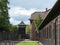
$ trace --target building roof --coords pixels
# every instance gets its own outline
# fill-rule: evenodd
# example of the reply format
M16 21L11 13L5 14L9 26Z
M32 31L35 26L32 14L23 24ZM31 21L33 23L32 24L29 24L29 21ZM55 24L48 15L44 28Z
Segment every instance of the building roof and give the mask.
M51 9L47 9L47 10L40 13L41 18L44 20L49 12L50 12Z
M20 24L17 25L25 25L25 24L22 20Z
M35 12L31 14L31 16L30 20L36 20L37 16L41 15L40 14L40 12Z
M42 12L35 12L31 14L31 16L30 20L36 20L37 16L39 16L44 20L47 15L50 11L50 9L47 10Z
M48 14L46 18L42 21L41 25L39 25L39 31L41 29L46 25L52 20L58 16L60 11L60 0L58 0L51 10Z

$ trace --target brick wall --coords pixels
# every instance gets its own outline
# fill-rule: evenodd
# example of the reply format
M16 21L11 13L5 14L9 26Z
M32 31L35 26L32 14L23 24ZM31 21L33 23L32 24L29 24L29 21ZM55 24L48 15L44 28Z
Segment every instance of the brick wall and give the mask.
M43 29L40 30L40 41L45 45L56 45L54 44L59 45L60 45L60 15L46 25ZM44 32L44 30L45 30L45 31Z

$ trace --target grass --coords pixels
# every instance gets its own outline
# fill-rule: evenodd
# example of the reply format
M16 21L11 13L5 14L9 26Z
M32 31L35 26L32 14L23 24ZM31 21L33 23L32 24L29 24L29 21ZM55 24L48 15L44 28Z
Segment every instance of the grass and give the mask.
M35 42L22 42L15 44L18 45L37 45L37 42L33 41Z

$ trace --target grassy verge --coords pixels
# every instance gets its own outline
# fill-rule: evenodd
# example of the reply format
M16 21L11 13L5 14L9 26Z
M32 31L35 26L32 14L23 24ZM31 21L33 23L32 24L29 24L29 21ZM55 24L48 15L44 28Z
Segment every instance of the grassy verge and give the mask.
M33 41L35 42L22 42L15 44L18 45L37 45L37 42Z

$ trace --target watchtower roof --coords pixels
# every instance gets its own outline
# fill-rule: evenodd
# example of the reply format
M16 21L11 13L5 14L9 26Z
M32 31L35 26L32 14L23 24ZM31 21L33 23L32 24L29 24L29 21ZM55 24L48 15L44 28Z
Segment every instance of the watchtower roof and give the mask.
M26 24L22 21L17 25L24 25Z

